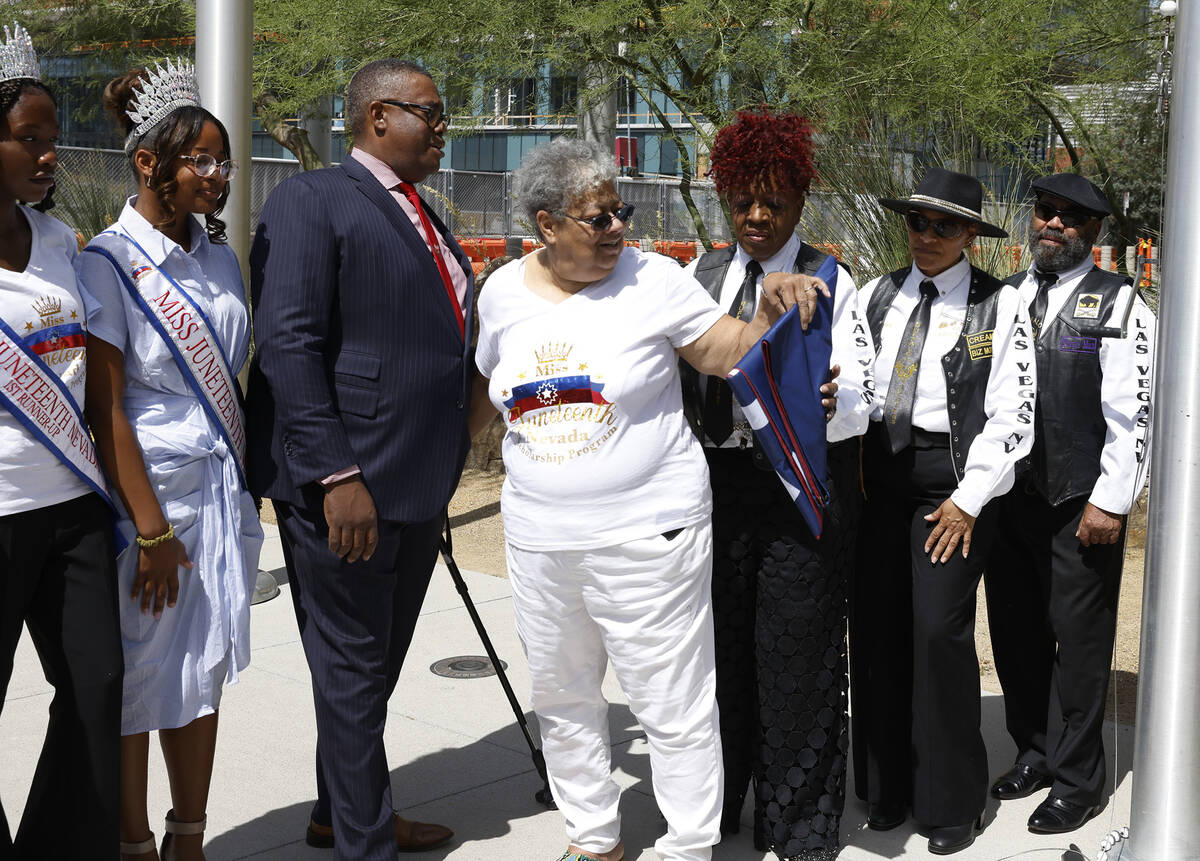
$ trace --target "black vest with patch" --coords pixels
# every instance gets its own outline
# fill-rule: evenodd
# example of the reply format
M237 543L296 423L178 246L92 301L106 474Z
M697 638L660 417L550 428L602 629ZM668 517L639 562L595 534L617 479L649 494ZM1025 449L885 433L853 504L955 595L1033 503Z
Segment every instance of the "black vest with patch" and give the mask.
M699 259L694 276L714 299L719 301L722 286L736 250L736 244L724 248L704 253ZM695 435L703 444L706 438L703 431L702 403L700 387L700 374L687 362L680 360L679 365L682 388L684 413ZM793 273L814 275L828 255L810 245L802 243L793 267ZM755 463L762 468L772 469L766 458L755 448Z
M1054 506L1090 493L1101 474L1101 455L1107 432L1101 401L1102 370L1099 359L1100 337L1087 332L1109 320L1122 287L1130 282L1129 278L1095 267L1082 278L1055 318L1045 323L1035 343L1037 390L1034 444L1031 452L1018 466L1018 474ZM1017 287L1025 280L1025 273L1019 273L1007 281Z
M941 362L946 384L947 408L950 419L950 445L953 463L958 479L963 479L968 454L972 443L986 423L985 398L992 365L992 343L997 315L997 305L1004 283L972 265L970 284L962 330L954 347L942 357ZM885 277L875 290L868 305L866 314L878 354L885 315L912 268L908 266ZM882 376L883 369L876 368L876 376ZM886 371L890 382L891 369Z

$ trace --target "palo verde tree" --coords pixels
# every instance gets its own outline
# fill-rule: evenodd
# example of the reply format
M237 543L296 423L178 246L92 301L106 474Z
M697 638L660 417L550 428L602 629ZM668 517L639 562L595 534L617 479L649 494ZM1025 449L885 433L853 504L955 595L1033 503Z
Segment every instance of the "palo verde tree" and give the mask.
M826 155L853 158L858 147L921 149L939 161L969 168L971 156L990 151L1044 172L1027 143L1050 130L1071 153L1070 163L1112 192L1130 169L1117 146L1089 160L1079 151L1102 136L1061 89L1066 85L1108 86L1146 80L1152 74L1165 24L1140 0L1050 0L688 0L457 0L451 7L387 0L254 0L256 37L254 84L256 113L264 126L308 166L314 164L304 134L285 120L339 89L362 63L384 56L415 57L430 66L457 115L484 112L468 96L498 82L539 77L547 68L574 71L579 102L585 107L608 97L617 81L637 91L680 153L681 189L702 237L706 231L687 188L696 171L687 144L694 136L705 142L739 110L762 105L806 113L819 131ZM194 11L192 0L77 0L76 4L29 0L9 4L15 13L26 7L62 49L105 41L129 41L133 54L143 32L162 37L191 35Z

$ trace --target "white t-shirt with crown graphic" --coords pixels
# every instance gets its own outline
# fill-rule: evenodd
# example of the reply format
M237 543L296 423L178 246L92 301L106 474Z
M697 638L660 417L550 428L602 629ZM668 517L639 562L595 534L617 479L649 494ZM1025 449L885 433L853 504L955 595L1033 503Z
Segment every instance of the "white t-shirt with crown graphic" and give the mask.
M491 275L479 300L480 334L475 362L490 382L489 395L507 424L502 453L507 473L501 501L507 541L527 549L583 549L614 545L700 522L712 514L707 463L683 415L676 349L697 340L724 315L702 287L670 258L626 248L612 274L555 305L526 288L524 260L514 261Z
M85 316L73 264L78 248L76 237L69 227L50 216L19 205L18 212L27 219L32 231L31 257L24 271L18 273L0 267L0 317L49 368L59 376L81 409L84 405L86 329ZM0 407L0 516L57 504L86 494L91 490L42 443L34 437L7 409Z

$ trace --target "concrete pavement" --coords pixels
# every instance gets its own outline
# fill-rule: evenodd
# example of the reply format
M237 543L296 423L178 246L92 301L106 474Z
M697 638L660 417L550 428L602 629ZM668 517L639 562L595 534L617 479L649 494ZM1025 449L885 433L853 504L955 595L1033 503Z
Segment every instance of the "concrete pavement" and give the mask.
M438 565L403 675L392 699L386 736L395 802L411 818L447 824L457 832L452 845L417 856L434 861L553 861L565 847L560 813L544 809L533 798L541 784L496 678L453 680L431 674L431 664L451 656L484 654L475 630L446 570ZM304 831L315 791L312 772L315 733L309 677L297 633L286 583L279 598L252 608L252 662L238 684L225 688L205 850L209 860L332 861L332 853L304 845ZM1087 826L1068 836L1032 836L1024 823L1041 797L988 805L985 830L970 849L953 856L964 861L997 861L1018 856L1036 861L1093 859L1107 831L1128 823L1133 730L1109 724L1105 735L1110 761L1110 794L1115 775L1116 791L1107 808ZM40 748L51 694L27 635L22 641L0 721L5 766L0 771L0 799L15 829ZM645 741L610 673L605 686L611 702L610 729L617 780L627 790L622 799L623 835L628 861L656 861L652 846L663 827L653 800ZM464 571L471 594L521 702L528 703L527 671L512 622L507 580ZM910 822L886 834L865 829L865 807L854 800L852 785L842 823L842 860L933 858ZM1010 765L1014 750L1003 728L1002 697L983 694L983 722L993 776ZM749 826L714 849L714 861L770 861L774 856L753 850ZM156 753L151 756L150 809L164 813L170 805L166 776ZM269 525L262 565L286 581L276 529ZM161 820L155 812L150 821L161 839ZM1082 848L1083 856L1068 852L1072 843Z

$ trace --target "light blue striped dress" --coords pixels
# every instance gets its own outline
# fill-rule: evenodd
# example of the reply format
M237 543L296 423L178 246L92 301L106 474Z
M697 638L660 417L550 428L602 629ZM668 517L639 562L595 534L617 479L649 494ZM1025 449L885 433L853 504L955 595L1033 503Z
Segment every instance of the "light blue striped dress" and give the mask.
M251 495L241 486L234 452L230 451L181 373L165 343L126 290L111 262L99 253L81 253L76 263L87 313L89 334L123 350L127 382L123 408L135 431L157 497L195 567L181 570L178 603L156 619L129 596L136 572L138 548L132 540L136 530L126 516L117 526L131 543L118 559L120 605L125 664L122 735L183 726L218 709L223 682L235 682L249 661L249 608L263 535ZM131 198L112 230L133 236L157 266L169 273L205 312L236 373L248 356L249 324L239 265L229 246L212 244L197 221L193 223L190 253L158 231L133 208ZM103 234L92 240L124 264L130 263L132 246L122 237ZM142 277L162 279L157 269Z

